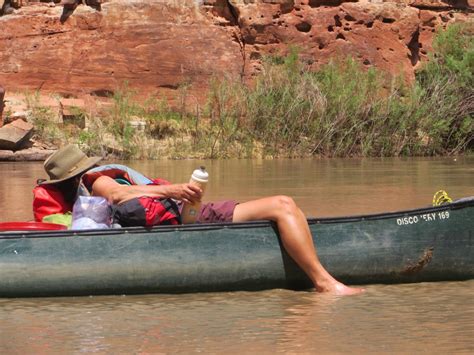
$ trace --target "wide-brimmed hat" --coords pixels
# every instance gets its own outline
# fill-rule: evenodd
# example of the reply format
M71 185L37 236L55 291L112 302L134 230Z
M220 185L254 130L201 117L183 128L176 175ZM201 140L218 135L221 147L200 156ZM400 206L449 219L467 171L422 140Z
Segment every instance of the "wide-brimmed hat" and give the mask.
M49 184L61 182L78 175L89 169L98 163L103 158L99 157L89 157L84 153L75 145L69 145L60 149L49 157L47 159L44 163L44 168L50 179L41 183L44 184Z

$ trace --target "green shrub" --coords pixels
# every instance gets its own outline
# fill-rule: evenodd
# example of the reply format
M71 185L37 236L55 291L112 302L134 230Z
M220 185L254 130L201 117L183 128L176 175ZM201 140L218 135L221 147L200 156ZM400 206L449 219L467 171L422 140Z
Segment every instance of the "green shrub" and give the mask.
M473 88L474 63L473 24L454 25L439 33L434 42L435 53L430 57L430 61L417 73L415 83L408 85L400 78L390 79L382 72L374 68L366 70L353 59L334 60L312 73L298 58L298 51L293 49L287 57L265 57L262 70L253 85L247 86L237 81L222 80L212 82L208 104L208 111L210 118L210 128L202 130L210 138L205 143L211 150L210 157L225 156L238 141L246 140L246 146L253 147L260 142L265 156L306 156L310 155L339 156L386 156L456 154L472 148L474 95Z
M27 92L25 95L25 100L29 113L29 119L34 127L34 135L35 139L46 141L54 144L58 144L64 140L66 135L65 134L58 125L58 117L54 114L50 108L41 105L39 92L37 91L34 93Z
M431 140L430 154L455 154L472 148L474 125L473 121L474 109L474 22L450 25L445 31L438 33L433 42L434 51L430 56L430 60L417 74L417 84L424 92L421 103L428 107L430 119L424 128Z
M205 120L196 118L193 131L193 140L195 148L204 151L204 157L212 158L243 157L253 157L253 146L252 136L249 131L249 126L245 123L246 112L244 111L247 107L245 101L247 88L242 84L234 79L230 78L225 78L222 80L212 79L204 114L209 119Z

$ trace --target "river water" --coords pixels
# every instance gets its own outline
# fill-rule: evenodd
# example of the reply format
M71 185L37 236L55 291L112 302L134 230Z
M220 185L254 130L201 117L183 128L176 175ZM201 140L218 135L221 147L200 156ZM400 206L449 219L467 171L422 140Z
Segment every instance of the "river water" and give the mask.
M0 354L77 353L239 353L392 352L435 352L439 353L474 352L474 280L463 282L449 282L396 285L368 285L366 294L350 297L335 297L303 291L273 290L258 292L209 293L194 294L20 299L0 299ZM308 216L328 216L361 214L412 208L430 205L434 192L445 189L453 199L474 195L474 157L429 159L375 159L171 161L124 162L148 175L163 177L176 182L185 182L196 165L205 164L210 173L211 182L205 196L207 200L231 198L243 201L268 195L285 194L292 196ZM0 163L0 221L31 220L32 187L36 178L45 177L40 163Z

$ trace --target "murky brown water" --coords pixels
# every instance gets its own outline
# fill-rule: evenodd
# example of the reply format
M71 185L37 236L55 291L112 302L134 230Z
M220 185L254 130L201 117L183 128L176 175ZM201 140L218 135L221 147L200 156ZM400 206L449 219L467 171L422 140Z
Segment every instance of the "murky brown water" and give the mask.
M304 292L277 290L250 293L245 292L175 295L151 295L143 296L5 300L0 300L1 352L21 354L34 353L108 353L112 354L163 353L269 353L386 352L411 353L428 352L437 354L474 351L472 336L474 332L474 307L472 297L474 281L459 283L435 283L369 286L367 293L361 296L339 298Z
M439 353L474 352L472 337L474 333L474 280L465 282L451 282L398 285L370 285L365 295L341 298L284 290L202 294L30 299L0 299L0 353L177 353L282 352L289 353L342 352L435 352ZM434 192L445 188L454 199L474 194L474 157L452 159L301 160L252 161L240 160L204 162L211 174L212 181L206 199L233 198L241 201L273 194L287 194L293 197L308 215L321 216L359 214L425 206L430 204ZM31 219L31 189L36 178L44 176L40 163L0 163L0 221ZM128 162L132 166L151 176L161 176L177 182L186 181L194 167L202 162L190 161L160 161L156 162Z
M347 215L413 208L429 205L435 192L441 189L447 190L453 198L474 195L474 157L423 159L385 159L269 160L173 161L136 161L124 163L152 177L162 177L174 182L186 182L195 167L204 164L209 171L211 180L205 197L206 201L230 198L242 201L275 194L286 194L292 196L308 216L324 216ZM0 221L31 219L32 188L37 178L45 178L41 163L0 163Z

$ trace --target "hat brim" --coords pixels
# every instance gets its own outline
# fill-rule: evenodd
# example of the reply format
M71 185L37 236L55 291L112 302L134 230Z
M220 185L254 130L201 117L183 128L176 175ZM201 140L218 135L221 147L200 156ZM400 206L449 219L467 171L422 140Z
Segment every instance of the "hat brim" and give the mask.
M47 180L41 183L41 185L59 183L79 175L92 167L102 160L102 158L100 157L86 157L88 158L82 160L75 168L75 169L71 171L61 179L49 180Z

